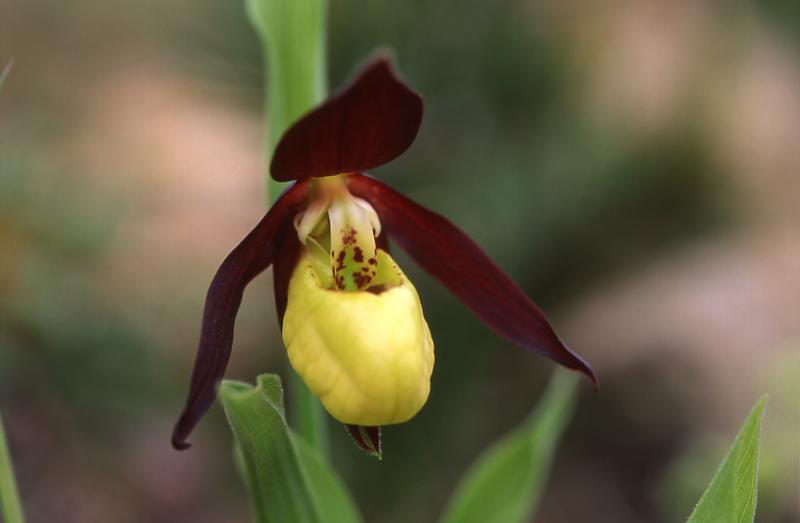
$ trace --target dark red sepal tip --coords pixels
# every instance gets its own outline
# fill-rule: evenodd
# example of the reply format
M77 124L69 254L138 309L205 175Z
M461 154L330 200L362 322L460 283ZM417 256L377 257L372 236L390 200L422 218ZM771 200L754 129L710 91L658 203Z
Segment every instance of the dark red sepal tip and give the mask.
M395 72L389 57L381 55L368 64L352 83L341 92L304 116L290 127L277 144L270 167L271 176L279 182L368 170L384 164L399 156L413 143L421 123L423 110L423 99L402 82Z
M495 332L513 343L543 355L570 369L581 372L589 378L597 390L598 381L591 367L579 356L566 347L558 337L542 312L508 276L464 233L444 217L421 206L373 178L359 173L348 176L348 183L351 193L368 201L379 215L383 230L413 258L423 269L436 278L452 292Z
M346 424L345 427L356 445L362 450L371 456L382 460L381 426L364 426L350 425Z

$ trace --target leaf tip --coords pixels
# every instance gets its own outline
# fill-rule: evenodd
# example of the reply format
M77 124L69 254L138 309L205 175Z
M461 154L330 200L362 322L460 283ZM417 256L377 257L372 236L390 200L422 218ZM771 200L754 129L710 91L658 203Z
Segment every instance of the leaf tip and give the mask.
M9 76L14 65L14 61L12 57L7 63L0 72L0 85L1 87Z

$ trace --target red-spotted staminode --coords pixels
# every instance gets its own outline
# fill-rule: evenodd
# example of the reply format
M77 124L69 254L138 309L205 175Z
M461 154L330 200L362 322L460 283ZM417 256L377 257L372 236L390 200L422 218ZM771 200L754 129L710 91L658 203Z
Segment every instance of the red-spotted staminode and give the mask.
M441 282L494 331L511 342L545 356L596 381L592 369L561 342L538 307L514 283L471 239L445 218L421 206L365 173L398 157L413 143L422 119L423 100L397 77L388 58L380 57L369 64L346 89L297 121L278 142L270 168L274 180L294 182L278 199L266 215L222 263L207 294L199 346L186 405L173 431L172 444L177 449L188 448L187 437L213 402L231 352L235 319L246 284L272 264L274 268L274 290L279 320L291 364L333 417L344 423L362 448L377 453L378 426L407 421L421 409L427 399L434 360L432 341L415 288L388 254L388 237L398 244L424 269Z

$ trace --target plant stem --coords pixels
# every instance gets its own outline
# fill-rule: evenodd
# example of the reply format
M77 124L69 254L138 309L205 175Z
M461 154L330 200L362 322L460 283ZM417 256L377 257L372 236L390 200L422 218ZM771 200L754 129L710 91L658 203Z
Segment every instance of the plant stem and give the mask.
M325 16L327 9L326 0L246 0L247 12L251 22L260 36L263 44L267 119L267 162L279 138L292 123L325 98L327 89ZM328 457L327 417L320 403L290 366L288 370L289 417L294 429L324 457ZM285 184L272 180L267 171L267 199L270 204L278 197Z
M291 417L293 429L299 434L326 459L329 457L329 451L327 415L318 399L313 394L295 371L287 363L289 378L288 382L289 388L289 412Z
M6 523L24 523L24 518L14 475L13 467L1 417L0 418L0 513Z

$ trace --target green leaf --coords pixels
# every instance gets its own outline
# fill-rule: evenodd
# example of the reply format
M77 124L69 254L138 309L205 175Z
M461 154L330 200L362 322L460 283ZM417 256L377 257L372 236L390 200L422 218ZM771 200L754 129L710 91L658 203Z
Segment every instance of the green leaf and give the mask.
M445 523L514 523L528 520L536 507L539 496L545 484L559 439L574 411L577 377L559 370L554 375L545 393L533 413L521 426L492 446L475 462L462 480L441 521Z
M24 523L24 518L22 508L19 498L11 459L5 435L2 419L0 417L0 510L1 520L7 523Z
M12 60L9 60L0 73L0 85L1 87L6 80L10 73L14 63L12 58Z
M13 60L10 60L3 69L0 73L0 87L3 87L2 86L8 77L10 73L13 66Z
M245 480L257 519L260 523L281 522L313 523L317 522L356 523L361 521L353 503L340 481L324 462L316 451L303 440L292 433L285 421L283 402L283 392L279 376L274 375L261 375L255 387L245 383L225 380L220 387L220 398L237 442L237 460L244 471Z
M362 522L361 517L351 497L341 481L328 466L321 456L304 438L294 437L293 441L310 486L312 496L323 515L329 515L323 520L338 522Z
M762 416L767 399L764 395L752 410L723 462L689 518L687 523L752 523L755 515L758 481L758 472Z

